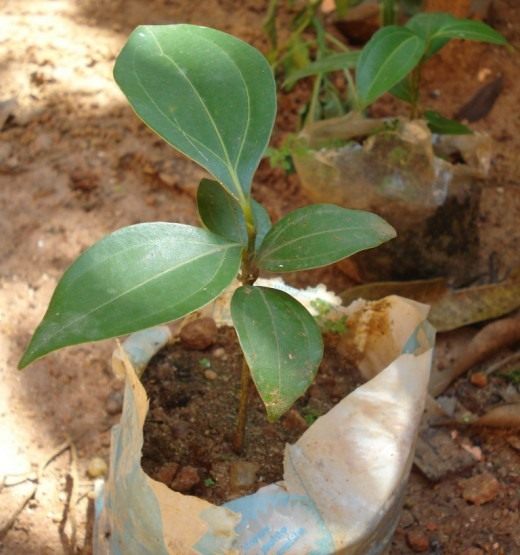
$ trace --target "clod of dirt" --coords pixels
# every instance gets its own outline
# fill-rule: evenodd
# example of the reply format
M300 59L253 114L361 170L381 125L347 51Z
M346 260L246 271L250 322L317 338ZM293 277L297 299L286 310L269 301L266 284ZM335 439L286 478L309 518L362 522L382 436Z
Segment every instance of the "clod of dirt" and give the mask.
M154 475L154 479L168 486L171 485L179 469L180 465L174 462L169 462L160 467Z
M198 484L200 483L201 479L198 470L194 467L190 466L186 466L181 468L175 477L171 484L171 488L176 491L183 493L187 493Z
M407 542L410 548L415 552L419 553L428 551L429 547L429 541L428 536L419 530L412 530L406 534Z
M204 376L207 380L212 381L216 379L217 379L218 375L215 371L209 369L204 371Z
M470 378L470 382L477 387L481 388L486 387L488 383L488 379L486 374L483 372L477 372L473 374L472 374Z
M470 547L462 552L461 555L484 555L485 553L483 550L477 547Z
M282 423L284 427L288 430L293 430L299 432L304 432L308 427L308 423L296 409L291 409L286 415L283 419Z
M114 415L118 414L122 411L123 403L123 391L112 391L107 397L105 404L105 408L106 412L110 415Z
M458 484L462 491L462 497L469 502L476 505L481 505L492 501L497 495L500 489L500 484L496 478L490 473L484 473L472 477L468 479L462 480Z
M506 438L507 443L514 449L518 451L520 451L520 437L516 436L510 436Z
M420 431L417 443L414 462L424 475L430 480L434 482L440 481L447 476L467 469L475 465L476 461L474 456L460 445L454 441L448 430L441 428L428 428Z
M212 318L201 318L194 321L187 323L182 329L180 333L180 338L184 348L192 350L204 350L212 346L216 342L217 332L218 332L216 324Z

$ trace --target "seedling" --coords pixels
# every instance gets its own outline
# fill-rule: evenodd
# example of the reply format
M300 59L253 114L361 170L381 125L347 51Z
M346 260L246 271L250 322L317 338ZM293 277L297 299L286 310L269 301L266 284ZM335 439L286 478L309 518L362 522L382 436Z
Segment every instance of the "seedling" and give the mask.
M465 39L501 45L507 44L506 38L483 22L458 18L446 13L419 13L408 20L405 26L388 25L377 31L360 52L349 52L332 54L321 58L289 76L288 81L291 84L304 77L316 75L319 80L323 74L338 70L346 71L355 69L355 81L349 81L351 104L352 110L363 111L384 94L388 92L409 104L411 118L424 116L431 130L436 133L457 134L470 133L469 128L455 121L445 118L436 112L421 109L419 105L419 95L421 80L421 70L424 63L448 43L451 39Z
M324 266L395 237L395 230L379 217L368 212L349 210L329 204L307 206L291 212L272 226L266 210L251 197L252 178L270 138L276 110L275 84L268 61L253 47L225 33L202 27L182 24L136 28L115 63L115 79L139 117L171 145L204 167L215 179L203 179L198 187L197 206L203 227L163 222L138 224L121 229L99 241L80 256L61 278L45 315L20 362L20 368L51 352L66 346L123 335L183 317L215 299L238 278L240 283L231 299L231 315L244 356L235 449L242 449L251 377L265 405L269 421L277 420L312 383L324 352L320 330L311 314L290 295L275 289L254 285L260 271L291 272Z

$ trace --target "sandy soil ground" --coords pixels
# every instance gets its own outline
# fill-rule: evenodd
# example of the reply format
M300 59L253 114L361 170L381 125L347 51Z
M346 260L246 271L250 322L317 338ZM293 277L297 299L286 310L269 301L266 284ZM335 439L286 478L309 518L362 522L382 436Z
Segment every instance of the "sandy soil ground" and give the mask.
M189 22L209 25L232 33L261 47L266 47L260 24L266 4L260 0L249 0L245 7L233 0L209 0L202 5L195 2L116 0L110 3L99 0L5 0L0 3L0 272L0 476L32 476L66 440L75 447L55 456L41 475L36 493L5 536L0 538L0 554L35 555L69 553L76 542L78 552L89 553L89 494L93 486L85 471L92 457L108 458L109 429L118 419L108 407L121 386L113 379L109 366L112 342L83 346L50 355L22 373L16 371L17 360L43 314L59 276L82 250L112 230L140 221L167 220L195 223L194 190L203 172L161 142L138 121L124 101L111 76L114 59L130 31L140 23ZM426 76L428 88L442 91L435 102L453 113L482 84L478 77L486 67L493 75L504 74L504 89L494 110L475 127L487 130L499 144L493 164L491 184L483 198L483 269L493 251L499 253L503 265L518 264L520 196L518 192L519 62L517 53L478 45L445 60L442 72L433 68ZM265 168L254 192L263 201L274 188L278 197L268 205L274 218L302 201L295 178ZM513 44L519 45L518 15L513 17L515 0L497 0L493 21ZM6 485L1 491L0 524L13 513L34 482L29 480L18 486ZM452 79L454 72L467 75L467 79ZM79 490L71 492L72 475ZM295 112L283 121L295 121ZM411 552L403 541L402 553ZM488 553L506 553L497 548Z

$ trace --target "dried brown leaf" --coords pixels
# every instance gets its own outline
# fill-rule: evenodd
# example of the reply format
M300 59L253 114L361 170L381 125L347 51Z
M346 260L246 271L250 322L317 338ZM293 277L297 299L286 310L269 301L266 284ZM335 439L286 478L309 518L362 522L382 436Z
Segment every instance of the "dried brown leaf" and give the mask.
M378 282L354 287L343 292L341 296L345 306L359 297L368 300L376 300L392 294L398 295L431 305L431 309L428 319L439 332L450 331L474 323L500 317L520 307L520 268L516 268L507 279L499 283L479 286L456 290L449 290L443 278L402 282Z
M482 416L472 423L472 425L500 428L520 428L520 403L512 403L494 407L493 407Z
M348 306L352 302L358 298L362 298L366 300L377 300L390 295L396 295L406 297L427 304L433 304L449 292L445 278L435 278L437 279L408 281L391 281L370 283L354 287L344 291L341 295L343 303Z

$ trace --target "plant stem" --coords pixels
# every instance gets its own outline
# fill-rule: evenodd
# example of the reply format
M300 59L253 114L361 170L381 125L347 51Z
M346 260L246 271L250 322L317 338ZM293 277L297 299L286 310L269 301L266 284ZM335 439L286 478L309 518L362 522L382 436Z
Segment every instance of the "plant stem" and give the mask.
M244 445L245 431L247 422L248 408L249 393L251 381L250 371L245 358L243 358L241 376L241 382L240 395L239 408L236 427L232 445L234 451L238 454L242 453Z
M344 68L343 70L347 82L348 88L348 94L350 98L352 105L351 104L353 111L361 111L357 90L353 76L351 70L348 68ZM350 52L349 48L334 36L326 32L326 38L333 44L345 52Z
M421 63L411 72L410 79L412 91L412 96L413 100L411 104L411 111L410 118L414 119L418 118L420 113L419 104L419 96L421 77Z
M256 281L257 275L257 270L252 263L255 248L256 228L254 216L250 202L246 202L242 206L246 223L248 238L248 245L242 256L241 270L239 277L242 285L251 285ZM246 361L245 357L243 357L242 364L240 394L239 408L236 427L232 445L234 451L239 455L243 450L248 411L248 403L251 380L250 370Z
M381 22L382 26L394 25L396 21L396 17L395 2L394 0L382 0L381 5Z

